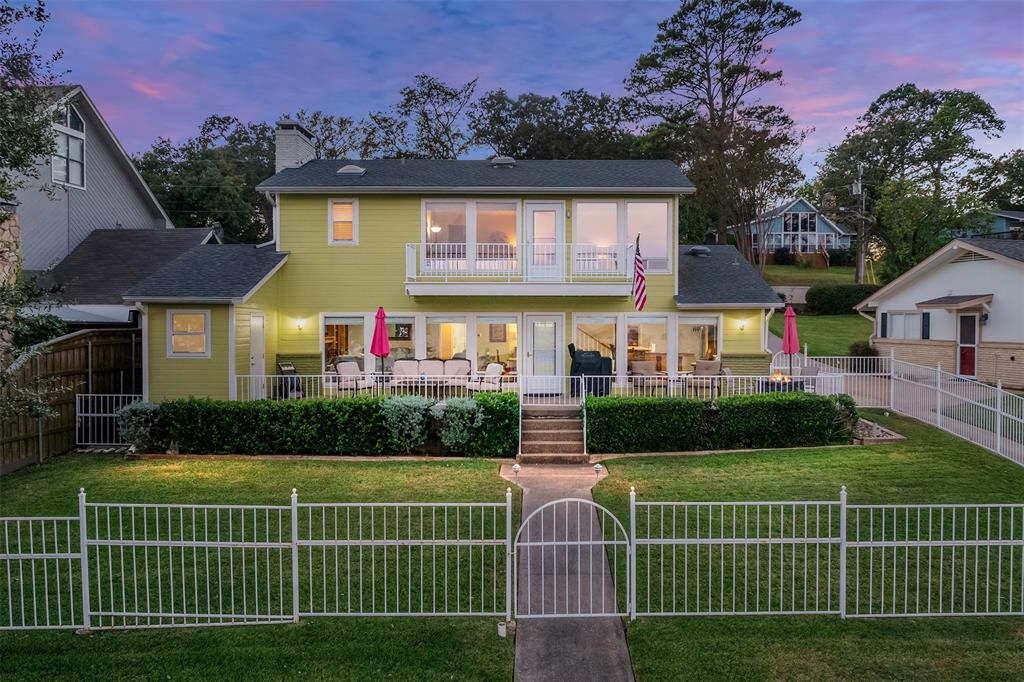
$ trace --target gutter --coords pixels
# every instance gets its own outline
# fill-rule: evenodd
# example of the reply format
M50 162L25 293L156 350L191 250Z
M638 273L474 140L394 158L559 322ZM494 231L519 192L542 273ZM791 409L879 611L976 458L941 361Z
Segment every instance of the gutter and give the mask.
M255 190L260 192L291 193L306 193L323 194L344 191L353 193L434 194L567 194L696 194L696 187L540 187L524 186L502 187L460 186L359 186L339 185L301 186L297 187L260 185Z

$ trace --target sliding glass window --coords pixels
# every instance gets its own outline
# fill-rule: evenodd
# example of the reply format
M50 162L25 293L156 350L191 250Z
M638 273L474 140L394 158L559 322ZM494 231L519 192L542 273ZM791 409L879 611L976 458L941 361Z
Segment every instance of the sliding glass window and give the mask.
M718 358L718 317L680 317L678 321L678 371L683 372L693 371L696 360L713 360Z
M426 352L427 358L444 360L467 357L467 326L465 317L457 316L452 317L432 316L426 318Z
M588 316L576 318L576 325L575 342L577 350L599 352L601 356L610 358L612 362L612 371L615 372L615 362L617 338L616 316Z
M668 372L668 329L667 318L663 317L656 318L629 318L627 326L627 347L628 371L637 374L648 375L657 372Z
M336 366L338 362L353 361L359 365L360 369L365 369L365 320L361 315L350 317L326 317L324 335L324 358L328 366Z
M493 317L477 316L476 321L476 349L477 359L476 366L478 371L485 371L488 365L495 363L502 365L504 373L513 373L517 371L518 327L516 317Z

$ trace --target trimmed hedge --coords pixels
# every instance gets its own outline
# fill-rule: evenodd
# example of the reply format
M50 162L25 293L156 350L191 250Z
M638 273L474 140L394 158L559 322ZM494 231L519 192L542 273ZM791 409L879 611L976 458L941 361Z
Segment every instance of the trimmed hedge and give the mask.
M339 400L249 401L245 402L192 399L169 401L158 405L137 403L123 409L118 418L121 433L140 451L165 451L173 447L184 454L309 454L332 455L400 455L415 452L489 457L514 455L518 446L518 397L514 394L486 394L474 398L482 418L463 425L465 431L460 447L446 449L441 442L445 426L445 411L437 411L434 401L391 398L357 397ZM410 431L410 422L416 422L416 428ZM406 419L396 419L396 415L405 415Z
M772 393L721 398L708 402L686 398L643 398L587 397L587 448L592 452L610 453L684 451L715 449L792 447L851 443L857 415L853 399L846 395L826 396L796 392L792 393Z
M811 313L827 315L836 314L851 314L855 305L876 292L881 287L877 285L865 284L823 284L811 286L806 293L806 310Z

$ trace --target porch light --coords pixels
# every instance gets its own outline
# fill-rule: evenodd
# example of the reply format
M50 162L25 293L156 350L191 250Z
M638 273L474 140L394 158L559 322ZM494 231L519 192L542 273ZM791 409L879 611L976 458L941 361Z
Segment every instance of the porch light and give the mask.
M296 329L301 332L304 328L304 322L302 318L297 318L296 321Z
M430 232L435 234L440 232L441 231L441 227L437 225L431 225L429 228Z
M739 332L740 331L745 331L746 325L747 324L745 319L743 320L739 320L738 325Z

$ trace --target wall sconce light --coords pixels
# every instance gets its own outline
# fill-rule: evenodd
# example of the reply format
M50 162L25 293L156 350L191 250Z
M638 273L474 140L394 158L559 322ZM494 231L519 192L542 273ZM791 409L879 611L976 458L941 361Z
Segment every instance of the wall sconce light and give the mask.
M745 321L747 320L740 320L738 323L738 328L740 332L745 331L747 322Z
M298 318L296 321L296 329L301 332L304 328L304 322L302 318Z

